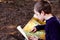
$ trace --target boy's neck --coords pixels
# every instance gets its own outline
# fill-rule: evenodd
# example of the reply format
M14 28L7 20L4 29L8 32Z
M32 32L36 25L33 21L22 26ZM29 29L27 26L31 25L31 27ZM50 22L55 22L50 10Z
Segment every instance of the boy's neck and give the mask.
M45 19L46 20L50 19L50 18L54 16L51 14L46 14Z

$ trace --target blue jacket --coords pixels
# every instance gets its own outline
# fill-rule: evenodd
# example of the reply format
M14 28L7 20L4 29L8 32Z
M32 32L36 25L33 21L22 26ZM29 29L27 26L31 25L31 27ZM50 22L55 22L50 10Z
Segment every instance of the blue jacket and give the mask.
M46 21L46 25L38 25L36 26L37 30L45 29L46 35L46 40L60 40L60 24L55 16L47 20Z

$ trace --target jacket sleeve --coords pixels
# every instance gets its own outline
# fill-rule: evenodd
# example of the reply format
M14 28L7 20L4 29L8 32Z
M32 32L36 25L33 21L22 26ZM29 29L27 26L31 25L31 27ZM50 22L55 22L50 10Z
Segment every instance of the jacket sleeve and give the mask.
M37 31L42 30L45 28L45 25L38 25L36 26L35 26L37 30Z

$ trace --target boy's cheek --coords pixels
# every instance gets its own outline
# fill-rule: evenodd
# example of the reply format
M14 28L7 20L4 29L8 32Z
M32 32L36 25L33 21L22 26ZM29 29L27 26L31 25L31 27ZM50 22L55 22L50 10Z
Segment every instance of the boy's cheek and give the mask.
M43 16L34 14L34 17L40 20L43 20Z
M34 17L40 19L41 16L36 14L34 14Z

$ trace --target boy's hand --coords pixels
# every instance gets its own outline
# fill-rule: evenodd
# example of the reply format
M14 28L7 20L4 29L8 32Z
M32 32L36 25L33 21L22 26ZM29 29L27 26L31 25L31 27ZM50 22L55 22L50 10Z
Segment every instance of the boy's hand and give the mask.
M28 37L29 40L38 40L38 37L32 36Z
M31 32L36 32L37 31L36 27L34 27Z

